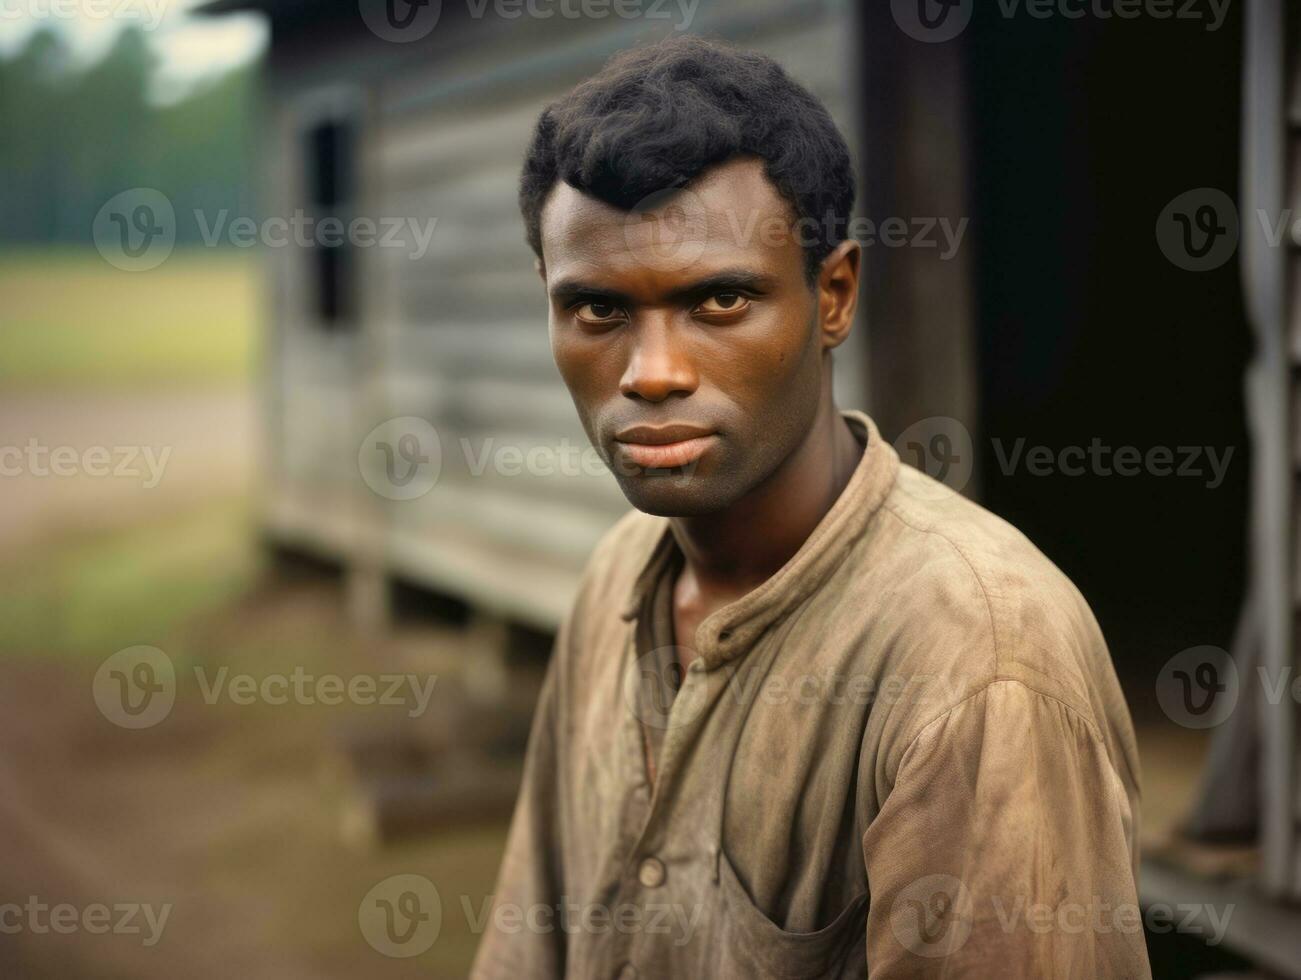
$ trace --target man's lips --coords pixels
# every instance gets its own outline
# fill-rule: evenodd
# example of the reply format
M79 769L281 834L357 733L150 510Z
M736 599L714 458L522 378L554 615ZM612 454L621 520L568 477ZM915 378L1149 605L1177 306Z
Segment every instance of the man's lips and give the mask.
M615 435L616 444L624 457L635 465L646 469L666 469L684 466L696 461L705 453L717 435L712 430L685 424L674 424L663 426L635 426L621 431Z

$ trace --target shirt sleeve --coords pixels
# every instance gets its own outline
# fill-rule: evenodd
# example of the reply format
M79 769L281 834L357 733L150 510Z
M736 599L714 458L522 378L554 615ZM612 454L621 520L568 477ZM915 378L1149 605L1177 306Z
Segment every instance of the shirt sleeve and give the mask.
M493 898L492 911L484 925L484 931L470 976L474 980L508 980L560 978L564 975L565 954L563 929L529 929L528 911L556 907L563 892L559 834L559 759L557 694L560 654L569 632L567 623L561 630L546 673L532 723L522 781Z
M993 682L925 726L903 752L891 791L862 839L871 897L866 931L868 965L873 979L986 977L1103 980L1150 977L1132 859L1136 816L1096 727L1065 703L1011 680Z

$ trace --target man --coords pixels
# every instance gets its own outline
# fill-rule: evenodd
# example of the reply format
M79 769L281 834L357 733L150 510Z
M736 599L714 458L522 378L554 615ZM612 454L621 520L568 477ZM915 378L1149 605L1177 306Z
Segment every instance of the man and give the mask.
M1073 585L1014 528L901 462L867 416L835 406L830 353L850 334L859 282L860 245L846 236L855 185L846 145L823 107L768 58L684 37L621 55L541 116L524 164L520 201L549 301L552 351L587 433L635 508L600 542L559 636L534 721L523 786L474 976L485 978L977 977L1110 978L1149 976L1135 893L1139 769L1131 724L1098 625Z

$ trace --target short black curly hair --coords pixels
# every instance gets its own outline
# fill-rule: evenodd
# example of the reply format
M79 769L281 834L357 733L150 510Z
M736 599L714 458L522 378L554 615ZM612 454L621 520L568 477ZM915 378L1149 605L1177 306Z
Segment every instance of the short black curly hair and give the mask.
M540 215L549 193L558 180L625 211L652 194L686 186L703 172L734 157L751 156L764 160L766 175L802 220L816 228L804 241L807 276L812 281L826 256L845 238L855 195L854 171L846 143L823 104L767 56L690 35L681 35L614 55L601 71L542 112L525 156L519 195L529 244L541 259Z

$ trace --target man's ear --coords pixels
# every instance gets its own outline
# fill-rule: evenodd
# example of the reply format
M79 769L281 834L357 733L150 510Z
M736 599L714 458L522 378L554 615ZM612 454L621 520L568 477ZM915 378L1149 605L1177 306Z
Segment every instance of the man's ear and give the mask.
M540 257L537 257L534 264L535 270L543 281L545 284L546 278L545 267Z
M833 349L843 343L851 331L857 302L862 249L858 240L850 238L838 244L822 263L817 280L820 328L825 350Z

